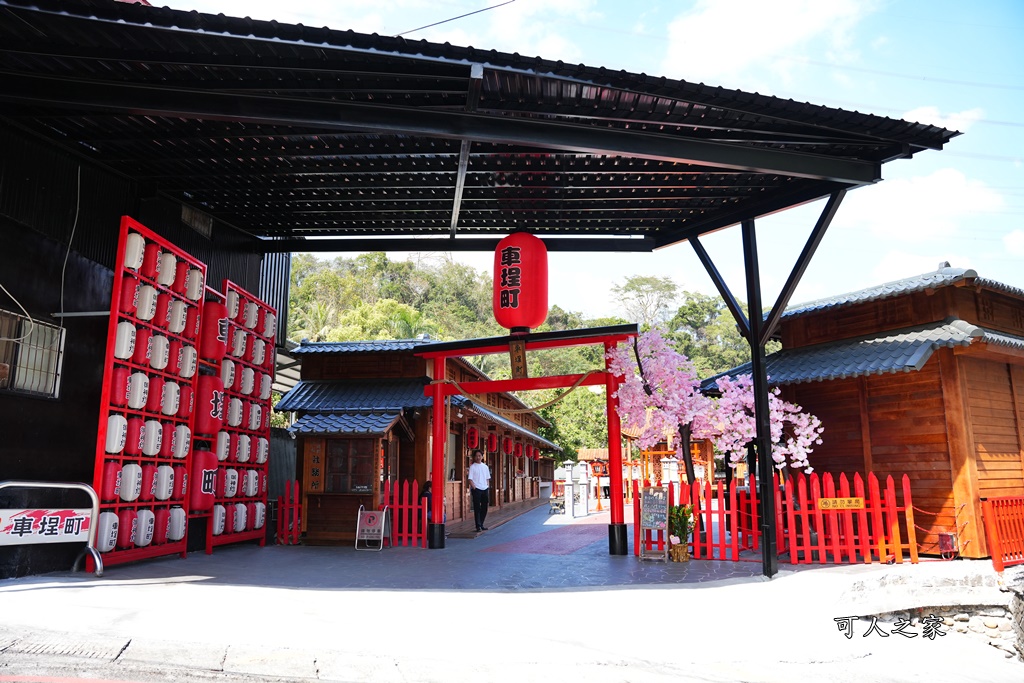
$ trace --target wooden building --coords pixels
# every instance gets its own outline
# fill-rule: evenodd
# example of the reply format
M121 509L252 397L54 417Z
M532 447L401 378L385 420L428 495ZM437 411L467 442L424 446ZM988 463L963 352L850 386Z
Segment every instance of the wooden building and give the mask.
M1024 290L981 277L974 271L943 264L937 271L789 308L783 316L780 331L783 350L768 357L769 382L783 388L783 396L818 416L824 425L823 442L810 457L817 472L847 473L872 471L880 476L910 474L921 552L938 554L938 533L955 533L961 555L974 558L988 556L979 499L988 496L1024 495ZM702 389L714 390L716 377L704 382ZM727 374L743 374L750 366L740 366Z
M428 338L414 340L303 343L290 353L302 359L301 381L279 402L277 410L297 413L292 430L298 441L297 469L303 491L304 531L309 543L333 543L353 540L358 507L375 508L381 503L383 483L415 480L421 485L430 478L431 400L424 392L430 373L429 360L414 355L434 342ZM446 477L445 494L447 521L455 522L473 515L466 478L474 440L492 471L490 504L495 507L539 497L540 480L550 481L553 474L552 456L559 448L536 432L550 423L531 411L503 415L501 411L521 411L528 407L510 394L491 393L481 397L453 396L447 411L449 425L445 465ZM448 364L448 379L461 383L488 379L470 363L462 359Z

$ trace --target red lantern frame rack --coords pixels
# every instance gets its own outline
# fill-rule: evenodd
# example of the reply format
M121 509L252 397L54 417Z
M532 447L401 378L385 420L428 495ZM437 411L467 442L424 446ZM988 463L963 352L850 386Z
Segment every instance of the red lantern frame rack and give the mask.
M215 529L216 519L212 518L207 526L206 553L212 553L215 546L254 540L263 546L266 540L267 506L267 484L269 468L271 393L276 355L274 337L276 330L276 310L232 281L226 279L223 284L224 298L228 309L226 331L227 350L221 368L222 380L226 373L225 367L233 368L230 382L225 380L225 418L223 430L227 432L231 444L226 459L218 463L218 482L223 482L228 471L232 469L237 477L235 495L227 496L228 488L218 485L214 503L213 517L223 516L223 529ZM249 481L256 481L254 491Z
M126 539L102 554L106 566L177 553L184 557L187 549L187 476L191 468L193 409L180 405L181 388L185 386L193 397L199 374L197 364L175 370L175 366L197 349L197 340L194 333L201 319L207 266L130 217L124 215L121 220L104 366L94 472L94 487L99 494L106 489L113 494L101 497L101 528L104 513L127 514L136 524L139 511L154 513L154 539L143 546L137 544L145 538L142 529L133 530ZM107 448L108 425L119 422L118 417L145 422L152 428L159 426L162 435L170 428L176 439L183 432L178 428L187 426L189 443L181 458L181 447L170 449L163 444L157 453L147 454L140 441L129 445L125 437L114 437L114 452ZM147 401L133 407L129 392L131 387L148 390L151 381L176 385L179 405L168 414L163 403L168 394L162 392L159 401ZM152 477L152 488L136 496L125 489L122 494L120 477L126 465L139 466ZM134 354L134 343L140 332L163 339L156 361L149 351ZM155 496L157 471L162 467L170 467L177 476L167 497ZM118 328L123 322L135 330L130 355L125 355L124 341L118 354ZM130 238L135 254L141 237L148 250L141 262L133 266L125 263ZM159 314L139 316L137 308L144 287L147 302L155 297ZM183 525L180 538L168 541L164 532L180 516ZM176 267L174 275L159 272L160 255L170 255L163 265ZM176 357L162 362L164 345L181 350ZM115 376L124 381L125 370L137 377L126 386L114 386ZM117 486L104 486L104 469L116 476ZM193 272L198 272L202 282L187 284ZM194 326L184 323L181 330L171 318L195 322ZM197 288L200 294L194 299L185 294ZM135 289L128 277L137 279Z

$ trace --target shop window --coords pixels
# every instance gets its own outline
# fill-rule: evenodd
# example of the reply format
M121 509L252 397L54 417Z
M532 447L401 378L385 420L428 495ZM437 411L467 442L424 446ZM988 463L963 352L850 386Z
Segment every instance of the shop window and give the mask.
M374 470L374 461L378 456L377 449L377 439L328 439L327 444L327 459L325 493L372 493Z
M52 398L59 396L61 370L64 342L64 329L12 312L0 310L0 391L21 393L31 395Z

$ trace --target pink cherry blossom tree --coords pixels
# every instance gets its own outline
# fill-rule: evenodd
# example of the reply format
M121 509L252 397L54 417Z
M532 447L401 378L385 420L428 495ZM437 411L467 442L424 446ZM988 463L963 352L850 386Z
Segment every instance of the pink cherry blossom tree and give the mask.
M712 402L699 392L700 380L691 361L671 347L658 329L654 328L635 339L633 346L619 345L608 354L611 371L625 377L616 394L619 400L619 413L625 428L640 434L638 441L641 448L650 448L671 434L684 441L683 455L689 480L693 481L694 476L692 459L688 446L689 432L702 438L710 435L711 422L706 418L712 409Z
M754 414L754 396L751 375L741 375L734 379L723 377L716 380L722 396L716 402L713 415L708 416L717 435L712 437L717 452L728 454L729 460L733 466L742 461L746 453L746 445L756 437L756 428ZM780 389L776 388L769 392L770 426L773 460L777 469L782 469L788 465L794 469L802 469L808 474L812 471L807 458L814 446L821 443L822 424L817 417L804 411L797 405L780 399Z
M632 346L620 345L608 353L611 370L624 377L617 393L620 416L625 427L640 434L638 441L641 448L650 448L671 433L687 443L690 436L712 439L718 454L728 454L730 465L734 466L745 458L747 444L755 439L754 398L751 376L745 374L731 381L727 376L717 380L723 395L714 401L699 392L700 381L692 363L669 345L657 328L638 337ZM779 390L775 389L769 395L770 419L774 462L779 470L787 465L810 472L808 457L814 445L821 443L822 426L818 419L779 397ZM695 480L689 447L683 447L683 454L689 481Z

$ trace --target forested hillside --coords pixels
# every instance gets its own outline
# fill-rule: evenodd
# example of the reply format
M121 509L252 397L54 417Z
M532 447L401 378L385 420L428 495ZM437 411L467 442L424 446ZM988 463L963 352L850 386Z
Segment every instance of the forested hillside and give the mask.
M412 338L425 333L440 341L504 335L508 332L495 322L491 307L492 287L490 274L456 262L448 256L431 254L414 261L392 261L382 252L326 260L307 254L293 255L287 337L292 340L341 341ZM581 313L562 310L553 299L547 320L538 332L638 322L642 329L658 324L681 352L693 359L702 376L709 376L748 360L746 347L720 297L682 291L669 279L646 276L625 277L612 291L625 313L625 318L585 318ZM582 387L552 406L540 411L554 425L543 435L560 444L571 458L582 447L602 447L607 440L604 412L605 396ZM530 376L576 373L605 367L600 348L578 347L531 353L529 359ZM492 379L508 378L510 372L507 354L469 358ZM521 397L531 406L547 402L562 390L529 392Z

